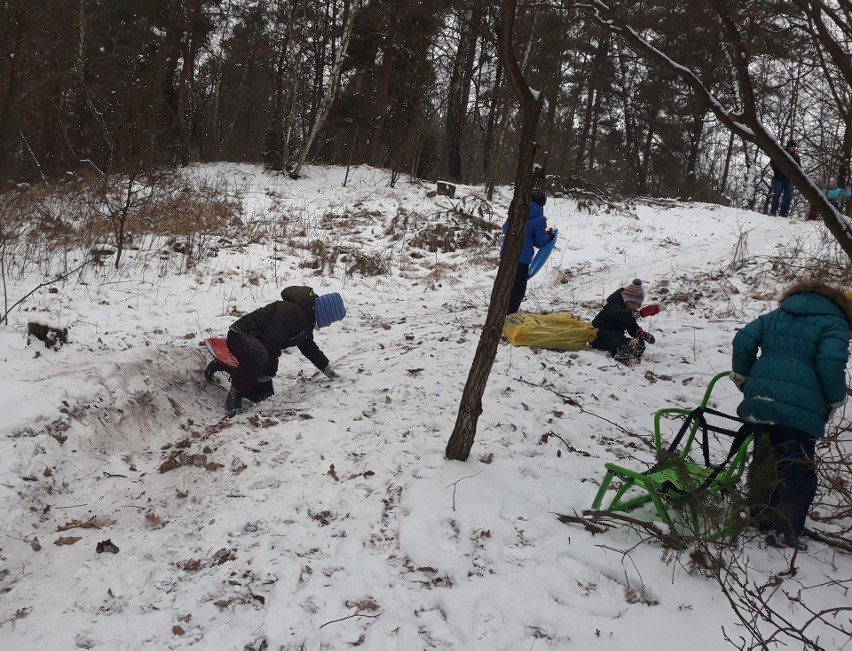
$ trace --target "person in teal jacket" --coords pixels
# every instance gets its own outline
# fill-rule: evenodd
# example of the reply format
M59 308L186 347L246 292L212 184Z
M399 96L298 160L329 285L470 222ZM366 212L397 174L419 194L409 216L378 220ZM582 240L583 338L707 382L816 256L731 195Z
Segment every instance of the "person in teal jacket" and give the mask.
M825 192L828 199L835 207L838 211L842 211L842 201L846 198L852 197L852 192L851 190L839 187L837 181L834 179L830 179L828 183L828 187Z
M768 532L767 544L803 548L799 541L817 486L814 458L816 440L822 437L831 414L844 403L846 396L846 369L852 321L852 304L841 291L815 282L796 285L785 292L778 308L749 323L734 336L731 378L744 395L736 413L750 425L755 437L754 455L749 474L749 500L752 518L761 531Z

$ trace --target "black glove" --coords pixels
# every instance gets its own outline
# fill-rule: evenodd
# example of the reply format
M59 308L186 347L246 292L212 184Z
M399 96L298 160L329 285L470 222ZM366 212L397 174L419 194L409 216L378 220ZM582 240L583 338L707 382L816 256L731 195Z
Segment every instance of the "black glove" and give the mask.
M646 341L647 343L654 344L655 342L655 337L651 334L641 329L639 329L636 336L640 339Z

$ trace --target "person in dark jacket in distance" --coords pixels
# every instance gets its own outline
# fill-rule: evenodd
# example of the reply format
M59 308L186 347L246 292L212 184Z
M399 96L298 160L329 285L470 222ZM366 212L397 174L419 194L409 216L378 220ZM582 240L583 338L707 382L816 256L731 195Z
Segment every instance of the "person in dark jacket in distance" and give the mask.
M232 385L225 403L226 411L231 412L241 409L243 395L263 398L271 396L271 390L265 396L262 385L277 373L280 355L285 348L296 347L318 369L331 379L338 377L327 358L319 348L313 338L313 330L327 326L344 318L346 311L340 294L335 293L317 296L310 287L291 286L281 291L281 300L271 303L243 316L230 327L227 337L227 347L239 361L239 366L231 372Z
M794 192L794 187L792 182L771 160L771 167L773 171L772 186L772 197L770 211L770 216L774 216L778 213L780 201L780 217L788 217ZM789 140L786 145L786 151L793 159L798 166L801 167L801 161L798 153L796 140Z
M554 237L552 229L548 229L543 210L547 198L545 192L537 187L532 190L530 207L523 244L516 273L515 281L509 302L507 314L517 313L525 296L529 272L529 266L533 258L535 248L541 248ZM508 218L502 227L504 235L507 233L509 224ZM501 248L501 256L505 244Z
M659 313L660 305L652 304L642 308L644 293L641 279L636 278L626 287L617 290L607 297L605 305L592 322L593 326L598 329L597 336L590 344L593 348L609 352L615 359L626 363L638 361L644 352L646 343L655 343L655 337L638 326L636 314L647 317Z
M842 292L818 282L807 282L794 286L785 292L778 308L749 323L734 336L731 379L744 394L736 413L750 425L755 437L753 460L749 472L749 501L751 516L759 530L767 533L767 544L803 548L799 540L818 485L814 459L816 440L822 437L831 414L844 403L846 396L846 369L852 321L852 304Z

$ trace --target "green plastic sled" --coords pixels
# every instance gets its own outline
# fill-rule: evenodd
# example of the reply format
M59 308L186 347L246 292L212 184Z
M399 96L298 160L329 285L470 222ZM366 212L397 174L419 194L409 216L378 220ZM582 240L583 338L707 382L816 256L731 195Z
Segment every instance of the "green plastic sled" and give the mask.
M688 514L686 522L675 523L666 505L680 501L684 506L686 498L726 492L738 483L746 467L748 450L753 437L742 420L707 407L713 389L718 381L731 373L727 371L715 375L708 385L702 402L697 409L666 408L658 410L654 417L654 439L658 463L643 473L610 463L605 464L606 474L592 504L592 511L625 512L649 503L655 508L660 520L674 533L682 533L716 539L724 537L731 532L727 529L706 532L698 514L693 511ZM661 418L666 415L679 415L685 418L680 431L668 447L664 447L660 430ZM709 456L712 434L733 438L727 457L721 463L713 464ZM739 430L730 430L708 422L707 415L712 416L714 423L722 419L740 424ZM611 498L605 500L615 479L621 482ZM701 448L700 460L696 460L696 442Z

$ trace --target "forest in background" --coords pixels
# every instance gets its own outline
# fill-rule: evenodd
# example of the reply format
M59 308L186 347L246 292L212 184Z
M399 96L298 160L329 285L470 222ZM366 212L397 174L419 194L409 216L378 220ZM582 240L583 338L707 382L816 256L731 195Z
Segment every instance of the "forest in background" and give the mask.
M267 168L297 174L303 162L372 165L419 177L493 186L512 181L520 123L518 107L495 50L501 2L437 0L6 0L0 4L0 182L3 186L91 174L139 174L158 167L217 161L262 162ZM769 184L768 157L717 121L706 102L683 83L673 69L630 48L598 13L602 7L701 80L706 89L733 111L742 103L736 52L746 57L756 114L778 140L797 139L807 174L819 185L833 177L848 185L852 140L852 92L846 80L852 41L852 3L845 0L675 2L585 2L533 1L519 3L512 41L527 82L546 97L538 129L538 161L557 182L568 186L591 185L621 196L652 195L711 201L760 210Z

